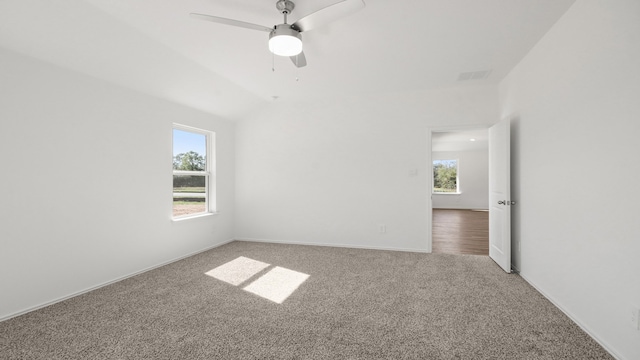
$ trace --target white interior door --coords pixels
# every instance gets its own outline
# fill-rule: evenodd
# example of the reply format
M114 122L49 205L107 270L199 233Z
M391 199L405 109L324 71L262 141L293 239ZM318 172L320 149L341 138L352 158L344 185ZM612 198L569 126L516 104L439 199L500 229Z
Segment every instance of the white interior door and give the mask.
M507 117L489 129L489 248L489 256L501 267L509 274L511 271L511 208L512 204L510 194L510 122Z

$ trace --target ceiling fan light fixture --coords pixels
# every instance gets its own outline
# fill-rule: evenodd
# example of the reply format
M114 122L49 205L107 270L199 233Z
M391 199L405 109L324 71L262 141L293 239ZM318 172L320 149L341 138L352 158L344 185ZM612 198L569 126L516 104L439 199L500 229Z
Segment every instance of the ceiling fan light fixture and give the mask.
M302 52L302 41L300 32L294 29L288 24L281 24L276 26L269 36L269 50L276 55L289 57L297 55Z

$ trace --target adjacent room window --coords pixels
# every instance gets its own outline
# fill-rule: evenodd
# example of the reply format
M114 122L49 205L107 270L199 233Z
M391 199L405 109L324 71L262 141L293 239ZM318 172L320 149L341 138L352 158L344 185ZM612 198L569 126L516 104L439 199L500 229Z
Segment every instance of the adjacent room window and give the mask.
M459 193L458 168L458 160L433 160L433 193Z
M185 218L213 212L215 198L213 194L214 185L213 170L213 149L214 133L181 125L174 124L173 129L173 218Z

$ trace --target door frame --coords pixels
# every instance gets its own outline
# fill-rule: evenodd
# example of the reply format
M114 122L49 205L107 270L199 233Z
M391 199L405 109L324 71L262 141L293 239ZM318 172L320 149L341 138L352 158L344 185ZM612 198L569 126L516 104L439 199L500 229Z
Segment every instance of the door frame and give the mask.
M435 126L427 128L427 163L426 169L429 174L426 178L427 194L426 200L427 204L427 242L426 247L428 253L432 253L433 247L433 207L432 200L433 178L433 173L432 169L433 163L432 136L434 132L459 132L473 130L485 130L488 132L490 127L495 124L480 124L478 125L468 125L446 126Z

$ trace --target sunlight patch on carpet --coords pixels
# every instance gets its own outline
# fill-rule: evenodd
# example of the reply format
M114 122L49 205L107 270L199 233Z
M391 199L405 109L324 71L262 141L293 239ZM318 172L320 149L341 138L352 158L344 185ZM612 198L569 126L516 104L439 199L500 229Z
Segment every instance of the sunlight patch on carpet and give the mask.
M244 288L244 290L280 304L290 296L300 285L306 281L309 276L310 275L277 266Z
M310 275L274 265L274 267L242 289L246 291L280 304L296 291L301 284L305 282ZM217 267L205 273L207 275L235 286L241 285L272 265L267 263L241 256L235 259Z
M238 286L269 266L269 264L241 256L231 261L217 267L205 273L205 274L233 285Z

